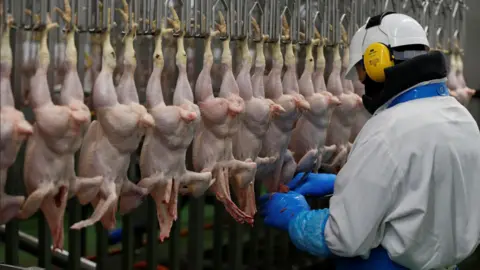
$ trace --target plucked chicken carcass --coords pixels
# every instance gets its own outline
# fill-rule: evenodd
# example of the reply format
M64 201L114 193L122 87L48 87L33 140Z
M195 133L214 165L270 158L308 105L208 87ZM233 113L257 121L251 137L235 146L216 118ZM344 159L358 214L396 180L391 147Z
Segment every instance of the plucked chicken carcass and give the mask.
M320 39L316 39L306 46L306 51L305 68L299 81L299 86L300 92L306 99L310 105L310 111L304 112L298 121L292 133L292 137L288 148L293 152L294 158L297 164L297 171L306 172L312 170L316 171L320 168L325 145L326 133L333 106L339 105L339 98L326 91L323 77L323 73L325 66L325 62L323 54L323 46L318 46L318 52L317 65L316 80L319 87L315 87L312 78L314 70L314 60L312 50L312 46L320 44Z
M95 208L94 212L90 218L76 223L70 228L79 229L92 225L101 219L104 227L108 229L115 228L115 215L120 197L120 213L125 213L135 207L140 198L147 194L147 189L137 186L128 179L127 172L130 161L130 156L137 148L146 128L154 126L154 119L143 106L138 103L138 98L133 80L133 74L136 65L135 54L133 47L133 43L136 25L133 23L132 27L125 38L124 67L121 83L116 91L113 81L113 74L116 64L115 52L110 42L110 20L103 38L103 50L102 69L95 82L93 93L93 105L98 119L93 121L88 130L81 148L79 162L79 176L88 177L103 176L103 183L99 190L77 195L81 204L92 202ZM123 18L128 18L128 6L124 1L125 8L122 12Z
M26 121L22 112L15 109L14 99L11 87L11 73L13 56L10 44L10 30L13 24L13 18L8 14L5 29L2 29L1 45L0 76L0 120L1 124L0 129L0 224L6 223L11 219L15 217L26 199L22 196L11 196L5 193L4 189L7 179L7 170L15 161L19 149L24 140L33 132L32 126ZM3 18L3 6L0 6L0 17Z
M223 203L226 209L234 219L240 222L253 223L253 218L238 208L231 200L229 181L230 177L237 179L251 179L249 175L254 175L257 165L252 161L243 161L234 159L232 147L232 137L239 131L239 115L243 113L245 104L239 95L239 89L232 72L232 58L228 38L223 41L222 65L224 66L224 72L219 97L214 97L210 72L213 64L213 57L210 42L211 37L221 33L226 33L226 24L223 16L219 11L220 22L217 26L217 30L208 37L205 47L203 68L197 80L195 92L196 99L202 114L202 122L196 133L193 146L193 164L196 171L212 172L215 181L211 189L216 195L217 199Z
M162 36L170 32L174 29L160 29L156 37L156 45L154 53L154 68L148 83L146 92L147 106L149 111L155 120L155 127L148 130L143 144L140 161L142 179L138 185L147 189L154 199L157 206L157 215L160 226L160 238L162 242L169 235L172 224L177 217L177 198L180 185L194 185L198 182L204 183L210 187L212 179L211 172L196 173L186 170L185 162L187 149L194 138L194 132L200 121L199 111L195 105L184 104L167 106L164 101L161 85L161 75L164 63L162 49ZM177 54L177 62L181 73L186 62L186 58L180 47ZM182 42L180 37L178 43Z
M333 158L325 158L332 153L325 153L324 160L324 166L327 171L337 171L345 164L350 146L349 142L352 126L354 122L356 113L362 104L362 100L358 95L353 92L353 83L349 80L345 79L345 75L349 60L349 52L346 34L342 26L344 49L343 59L340 58L339 45L333 46L333 68L327 83L327 90L335 96L339 98L341 104L333 110L332 117L327 132L326 145L335 145L336 147L332 148L333 154Z
M245 161L255 161L258 167L264 164L272 164L276 161L276 157L266 158L259 158L258 155L261 149L263 139L273 115L284 110L281 106L268 99L264 99L263 80L263 72L265 68L265 59L263 53L263 44L267 37L262 35L257 43L257 57L255 65L255 75L261 74L261 89L256 89L256 93L263 92L255 96L254 94L250 72L252 65L252 57L248 48L248 39L240 40L241 46L242 58L241 67L236 79L239 89L240 97L245 101L245 110L239 130L233 137L233 155L235 159ZM256 213L254 183L254 175L251 175L250 183L247 179L234 179L232 185L241 209L247 214L252 216ZM261 35L258 24L254 21L254 26L259 34ZM257 82L256 88L260 88ZM244 183L248 183L245 188Z
M476 90L469 88L466 84L466 83L463 72L464 71L464 67L462 57L462 53L459 53L456 55L457 59L457 78L459 85L460 89L465 89L464 91L466 92L468 97L467 99L467 103L470 101L471 97L475 94Z
M80 148L82 143L83 137L89 126L91 121L90 112L89 108L84 103L84 93L77 69L77 50L75 46L75 27L71 16L72 12L70 4L68 0L64 0L65 12L56 7L55 9L69 26L66 32L65 56L61 59L65 60L61 65L64 69L64 73L62 85L62 89L60 93L59 105L67 106L77 111L84 116L87 120L81 124L79 132L70 138L70 148L69 165L65 174L68 175L70 182L69 190L70 196L80 193L87 192L98 189L102 182L102 177L100 176L89 178L76 177L74 169L75 162L74 155Z
M299 95L298 84L296 74L288 75L284 77L284 86L294 86L288 89L283 89L281 76L283 65L283 58L280 45L281 37L278 41L272 44L272 67L267 79L265 86L265 97L270 99L283 107L285 111L275 115L267 131L262 144L262 148L259 155L261 157L277 157L276 162L271 166L262 166L262 168L258 168L256 178L264 183L269 192L275 192L284 189L283 183L289 181L295 172L296 168L296 164L291 153L288 149L288 146L294 126L300 115L300 109L309 110L310 106L303 96ZM287 69L291 68L295 68L295 57L292 47L287 48L286 57Z
M457 44L455 49L450 52L449 61L450 59L450 67L449 72L447 76L447 86L450 90L450 94L458 100L462 105L467 106L472 97L475 93L475 90L467 87L463 75L463 62L461 58L461 51Z
M21 78L20 83L21 94L23 105L28 105L30 98L29 99L30 91L30 81L36 71L37 54L38 52L40 38L41 34L37 31L27 31L23 33L24 37L24 41L22 45L22 51L23 53L22 58L20 78ZM25 10L25 14L33 16L33 21L37 26L40 22L40 16L37 14L32 14L31 10Z
M82 104L74 101L70 94L78 89L69 89L64 98L71 97L67 105L54 105L51 98L47 78L47 73L50 62L50 56L47 43L48 33L51 29L58 27L58 23L52 23L48 14L47 23L41 31L41 37L36 74L31 78L30 93L30 104L35 115L34 131L27 144L24 167L24 178L26 190L29 195L22 207L19 217L25 219L34 214L40 207L44 214L52 234L54 248L63 248L63 219L71 183L77 183L73 168L73 155L79 142L83 125L89 122L90 114L83 109ZM75 83L67 87L76 87Z

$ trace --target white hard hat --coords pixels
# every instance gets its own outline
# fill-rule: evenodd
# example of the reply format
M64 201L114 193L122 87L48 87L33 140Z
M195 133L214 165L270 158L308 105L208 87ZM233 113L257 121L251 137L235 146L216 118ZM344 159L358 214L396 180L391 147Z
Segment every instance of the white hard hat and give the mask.
M366 31L365 29L365 25L360 28L357 31L352 38L350 43L349 50L350 54L349 63L348 67L346 71L346 79L350 80L354 80L356 78L357 74L355 66L357 63L363 59L363 55L364 51L362 49L363 42L365 35Z
M361 27L365 30L359 30L352 39L350 47L351 56L350 58L349 69L347 72L348 79L352 79L352 75L356 75L356 69L352 68L362 59L357 56L353 57L354 52L360 50L363 52L372 44L378 42L388 45L392 48L408 45L424 45L429 47L429 44L425 30L416 20L407 15L396 13L383 13L383 14L370 18L366 25ZM358 40L354 43L357 34L359 35L358 39L362 40L361 49Z

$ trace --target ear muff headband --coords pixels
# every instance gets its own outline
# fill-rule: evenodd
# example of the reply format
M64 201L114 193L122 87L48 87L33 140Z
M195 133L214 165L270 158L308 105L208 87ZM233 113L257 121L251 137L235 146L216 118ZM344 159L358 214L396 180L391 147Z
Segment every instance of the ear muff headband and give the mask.
M373 43L367 47L363 55L363 61L366 73L373 81L381 83L385 81L385 69L394 66L394 57L390 48L386 45L382 43Z
M390 47L382 43L373 43L367 47L363 55L363 61L365 69L367 74L373 81L378 82L385 82L385 74L384 69L394 66L394 57ZM384 17L397 12L384 12L378 15L371 17L368 21L365 28L368 29L375 26L379 26Z

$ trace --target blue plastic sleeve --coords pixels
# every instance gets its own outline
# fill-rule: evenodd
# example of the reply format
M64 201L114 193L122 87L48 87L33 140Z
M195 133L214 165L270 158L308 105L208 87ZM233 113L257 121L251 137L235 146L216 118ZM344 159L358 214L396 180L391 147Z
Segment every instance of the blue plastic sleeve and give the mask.
M289 235L294 245L299 249L307 252L315 256L324 258L332 255L325 241L324 231L329 215L329 209L321 209L319 210L305 211L298 214L289 224Z

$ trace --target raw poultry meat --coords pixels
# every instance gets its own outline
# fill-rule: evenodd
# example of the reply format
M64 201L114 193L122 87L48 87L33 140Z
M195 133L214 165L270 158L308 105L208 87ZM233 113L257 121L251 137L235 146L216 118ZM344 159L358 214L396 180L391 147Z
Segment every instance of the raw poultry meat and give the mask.
M110 20L107 29L103 37L103 50L102 69L95 82L93 93L93 105L98 118L90 125L81 148L79 162L79 175L83 177L103 176L102 186L94 192L87 192L77 195L81 204L92 202L95 208L94 212L90 218L76 223L70 228L79 229L92 225L101 219L104 227L108 229L114 228L116 223L115 214L117 210L118 201L120 196L120 213L125 213L134 208L139 199L147 194L147 190L137 186L128 179L127 172L130 161L130 156L137 148L146 128L154 126L154 119L143 106L138 103L138 98L132 76L136 66L136 60L133 45L136 24L132 22L132 27L125 38L124 43L126 48L124 52L124 73L119 86L116 91L113 82L113 71L116 65L115 52L110 42ZM121 13L124 18L128 18L128 6L124 0L124 9Z
M475 90L467 87L463 75L463 62L461 58L461 52L459 48L455 48L454 50L450 52L449 61L450 59L450 67L449 72L447 76L447 86L449 89L452 96L456 98L459 102L465 106L467 105L471 99L471 97L475 94Z
M349 141L352 143L354 142L357 136L360 132L360 131L371 116L371 114L364 108L363 103L362 104L356 114L354 123L353 124ZM362 97L365 93L365 87L361 81L360 81L357 76L353 81L354 92L359 96Z
M92 95L93 87L97 77L101 71L102 65L102 36L99 34L91 34L90 37L90 52L85 55L85 59L86 65L85 63L84 91ZM92 106L91 101L89 106Z
M75 164L74 155L80 148L82 143L83 137L91 122L90 114L90 110L84 103L84 93L77 69L77 51L74 40L76 27L72 21L71 15L72 11L68 0L64 0L65 12L57 8L55 9L69 26L66 33L66 42L62 66L64 71L61 93L60 91L59 105L67 106L78 112L77 113L88 119L80 125L79 130L75 135L70 138L69 164L66 170L65 174L69 179L70 183L69 188L70 197L78 193L88 192L99 188L102 182L102 177L84 178L76 177L74 169Z
M37 31L28 31L24 33L24 41L22 47L22 51L23 53L22 58L20 78L21 78L20 85L21 92L22 102L25 106L29 104L30 96L30 81L36 71L37 56L41 34ZM32 14L31 10L25 10L25 14L33 16L33 21L37 26L40 22L40 16L37 14Z
M242 55L241 67L236 79L239 89L240 97L245 101L245 112L242 118L238 132L233 137L233 155L235 159L245 161L255 161L258 167L264 164L274 164L276 157L259 158L258 155L261 149L263 139L268 127L273 114L284 111L281 106L268 99L264 99L263 95L254 96L252 86L252 81L250 77L250 72L252 65L252 57L248 48L248 39L240 41ZM254 183L254 175L251 175L251 179L234 179L232 185L241 209L248 215L252 216L256 213ZM257 59L255 67L255 72L261 74L262 85L263 83L263 71L265 67L265 61L263 53L263 45L266 35L257 42ZM257 24L257 31L260 32ZM241 186L247 183L247 186Z
M312 47L320 43L320 39L316 39L306 46L306 52L305 67L299 82L300 93L304 96L310 105L310 111L304 112L298 121L292 133L292 137L288 148L293 152L294 158L297 164L296 170L303 172L312 171L317 171L321 164L323 151L325 146L326 132L331 114L331 108L339 104L339 98L321 88L322 85L324 65L322 66L321 60L317 60L321 71L317 71L316 75L321 78L316 78L320 87L316 88L313 83L312 77L314 69L314 60L312 51ZM323 46L319 46L318 50L320 57L323 57Z
M251 81L253 96L257 98L265 98L265 79L264 81L265 75L266 61L264 51L264 43L269 36L263 35L258 43L256 41L255 56L255 63L253 75L251 77ZM261 34L259 28L258 23L252 18L252 22L255 30L258 28L257 33Z
M187 55L184 46L184 32L183 30L181 36L177 38L177 46L176 63L178 71L178 76L174 93L173 94L173 105L181 107L187 111L195 113L196 117L190 126L189 124L182 133L182 148L185 152L195 136L199 122L200 108L194 102L194 95L188 79L187 70ZM211 180L211 176L208 171L204 171L201 173L184 174L181 178L183 179L173 179L170 204L171 213L170 214L175 220L177 217L177 206L178 195L181 186L187 186L186 190L196 196L203 194L206 189L201 189L205 186L209 186L213 184L213 180ZM168 19L174 25L174 29L178 29L180 26L180 21L174 9L170 7L174 20Z
M327 89L325 81L325 76L324 76L326 65L326 61L324 53L326 39L321 37L319 32L316 29L316 34L320 40L318 44L316 52L317 52L316 57L316 65L315 70L313 74L313 81L315 92L319 93L322 92L326 92L331 94L331 93L327 91Z
M193 140L194 131L200 122L199 110L195 105L187 104L167 106L164 101L161 85L161 75L164 63L162 48L162 36L173 31L175 29L160 29L156 37L156 45L154 53L154 68L149 80L146 91L147 105L149 111L155 120L155 127L147 131L141 153L140 164L142 179L138 185L147 189L156 202L158 221L160 225L160 238L162 242L169 235L172 224L177 217L177 198L179 190L179 185L188 185L192 183L200 182L210 186L212 181L211 172L196 173L186 170L185 162L187 149ZM177 56L177 63L182 74L186 59L180 44ZM199 190L193 190L195 196Z
M456 94L451 92L454 92L460 87L457 76L457 70L458 68L456 58L453 52L452 51L449 55L449 71L447 75L447 86L454 97L455 95Z
M50 56L47 43L48 33L51 29L58 27L58 23L52 23L48 14L47 23L41 31L41 35L36 74L31 78L30 93L30 104L35 115L34 131L27 144L24 167L24 180L28 196L18 216L25 219L31 216L40 208L45 216L53 237L53 247L63 249L63 219L71 183L77 188L73 165L73 154L81 142L81 131L84 124L88 124L90 117L89 111L83 110L82 103L75 102L75 96L69 96L78 90L69 88L68 92L64 94L65 99L71 97L67 105L54 105L51 98L47 78L47 73L50 62ZM73 56L69 55L69 60L74 60L77 52L73 52ZM74 83L67 87L78 87ZM101 181L96 178L92 181Z
M176 86L176 79L172 79L178 77L178 70L176 64L175 57L177 50L177 42L175 38L171 36L166 36L163 44L164 56L164 67L162 73L161 84L164 98L166 105L171 105L173 98L173 93Z
M7 170L15 161L19 149L24 140L33 132L32 126L26 121L22 112L15 109L14 97L11 87L11 74L13 54L10 44L10 30L13 24L13 18L8 14L6 26L2 31L1 42L1 48L0 52L1 56L0 69L0 120L1 124L0 129L0 224L6 223L11 219L15 217L20 209L25 200L24 196L12 196L5 193L4 189L7 179ZM3 18L3 6L0 6L0 17Z
M242 211L232 202L230 193L229 178L250 180L250 175L255 175L256 165L253 161L242 161L234 159L232 147L232 136L238 132L240 124L239 115L243 113L245 105L239 94L239 89L232 72L232 58L229 45L230 39L226 38L223 42L222 64L224 68L224 72L219 97L215 98L213 95L212 82L210 74L213 63L213 57L210 42L212 36L226 33L226 25L223 16L219 11L220 24L217 24L217 29L206 40L203 68L197 80L195 92L195 96L202 115L202 123L196 133L193 146L193 164L196 171L212 172L215 181L211 189L216 195L217 199L223 203L226 209L234 219L240 222L253 223L253 218ZM240 184L245 186L249 182Z
M333 110L331 120L327 132L326 145L335 145L336 147L332 148L333 156L330 160L331 152L325 154L323 164L324 169L331 172L337 171L345 164L350 146L349 140L356 113L362 104L362 100L358 95L353 92L353 86L351 81L345 79L345 74L349 61L349 56L348 43L346 40L346 32L343 33L344 49L343 59L340 58L339 45L333 46L333 67L327 83L327 90L335 96L339 98L341 104Z
M265 97L270 99L283 107L285 111L275 115L267 131L262 144L262 148L259 155L261 157L277 157L276 162L271 166L263 166L257 170L256 179L262 181L270 193L285 189L283 183L289 181L295 172L296 168L296 164L291 153L288 149L288 146L294 126L300 115L299 110L302 109L308 110L310 107L309 103L299 94L296 74L288 75L284 77L284 85L290 86L295 85L284 91L282 84L281 76L283 65L283 58L280 46L281 39L279 37L278 41L272 44L272 67L267 79L265 86ZM293 53L293 48L287 49L286 62L287 68L295 68L295 57Z

